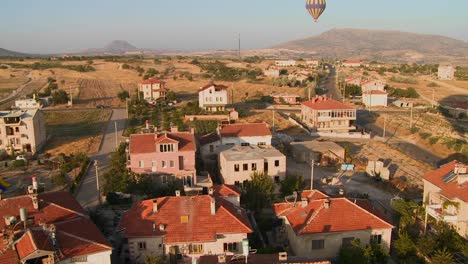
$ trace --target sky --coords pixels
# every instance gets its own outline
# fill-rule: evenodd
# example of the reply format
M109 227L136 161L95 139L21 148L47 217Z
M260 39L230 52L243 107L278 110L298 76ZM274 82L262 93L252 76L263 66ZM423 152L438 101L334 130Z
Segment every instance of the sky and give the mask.
M237 49L237 35L241 34L242 49L264 48L288 41L313 36L334 28L352 28L405 31L419 33L442 35L468 41L468 0L327 0L327 8L319 22L315 24L305 9L305 0L147 0L0 0L0 48L29 53L53 53L76 52L89 48L101 48L114 39L125 40L139 48L189 50Z

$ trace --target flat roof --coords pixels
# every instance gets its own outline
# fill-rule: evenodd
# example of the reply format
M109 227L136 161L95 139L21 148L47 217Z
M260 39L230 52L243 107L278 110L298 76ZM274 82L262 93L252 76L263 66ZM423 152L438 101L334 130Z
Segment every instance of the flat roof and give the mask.
M342 151L345 149L344 148L334 142L326 141L307 141L303 142L292 142L291 145L292 147L296 147L298 146L303 147L315 152L321 152L319 153L328 152L329 150L336 151Z
M272 157L285 157L280 151L273 147L269 146L262 147L256 146L231 146L229 149L229 146L226 146L227 149L220 152L220 153L226 160L231 161L240 161L247 160L262 159Z

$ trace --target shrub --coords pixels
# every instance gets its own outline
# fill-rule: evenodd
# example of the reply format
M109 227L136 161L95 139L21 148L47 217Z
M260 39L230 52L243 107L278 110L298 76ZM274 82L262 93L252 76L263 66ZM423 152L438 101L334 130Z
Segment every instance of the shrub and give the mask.
M12 161L14 162L12 164L14 168L24 167L26 164L25 160L21 159L19 160Z
M424 139L427 139L431 137L433 135L430 133L424 132L420 132L422 133L419 133L419 136Z
M437 137L433 137L429 138L429 143L432 145L436 144L438 142L439 138Z
M413 134L417 133L420 129L420 128L414 126L410 128L411 135L412 134Z
M428 84L427 87L440 87L440 85L436 84L438 83L432 82Z

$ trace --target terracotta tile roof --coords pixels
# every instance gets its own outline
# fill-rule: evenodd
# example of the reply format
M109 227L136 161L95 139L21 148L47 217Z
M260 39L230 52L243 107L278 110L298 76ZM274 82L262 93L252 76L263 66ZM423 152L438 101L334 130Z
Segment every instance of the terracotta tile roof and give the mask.
M199 88L199 92L207 89L213 86L216 88L224 90L228 88L227 86L223 85L221 85L213 83L210 83L206 84L206 85Z
M301 192L301 198L303 198L311 200L315 200L324 199L328 197L327 195L317 190L305 190Z
M235 185L228 185L224 184L222 185L217 185L213 186L213 193L215 196L224 197L233 196L240 197L240 192Z
M49 237L42 227L43 224L52 224L56 226L57 239L59 247L59 257L62 260L72 257L107 251L112 249L98 229L85 213L83 209L69 192L51 192L38 194L39 209L34 209L31 196L27 195L4 199L0 200L0 215L5 216L13 216L19 219L19 208L26 208L28 217L32 222L28 227L28 231L19 239L17 244L0 256L0 263L14 263L18 262L18 257L23 258L36 250L53 251L52 243ZM5 231L5 222L0 220L0 229ZM75 249L86 247L91 250L85 251ZM0 250L4 249L5 245L2 241L0 244ZM72 254L64 255L60 252L73 252ZM77 238L82 242L76 243L72 242ZM19 233L22 225L15 228ZM62 236L65 232L71 234L67 236Z
M142 84L164 84L164 82L156 79L154 78L150 78L146 80L144 80L140 83Z
M431 171L427 173L423 176L423 179L435 185L441 189L441 194L449 199L459 198L465 202L468 202L468 181L460 185L455 177L454 180L448 182L444 182L444 178L454 171L456 165L459 161L452 161L452 162L442 165L439 169Z
M215 198L216 204L216 211L215 215L211 215L211 196L207 195L193 196L165 197L155 199L158 205L158 211L153 214L153 199L137 202L133 205L131 209L124 214L118 228L125 230L125 237L141 237L164 236L165 243L181 243L192 242L215 241L217 234L240 234L251 233L252 231L245 212L242 208L235 206L221 198ZM165 231L161 231L159 227L162 223L165 227ZM183 222L181 217L187 217L187 222ZM154 223L155 229L152 228Z
M266 123L239 123L237 124L232 124L223 126L220 130L220 133L221 137L243 137L266 136L272 136L271 132Z
M147 134L134 134L130 136L130 154L152 153L156 152L156 143L174 143L178 142L178 147L179 151L195 151L196 148L194 135L187 132L169 132L162 134L155 134L151 133Z
M197 136L199 144L203 146L204 145L212 143L217 141L221 139L220 138L219 135L215 132L204 135L201 135Z
M349 106L343 103L329 98L325 96L316 96L316 97L309 101L304 102L301 104L315 110L355 110L355 108L351 106Z
M308 201L293 203L284 203L274 204L273 208L277 216L281 216L286 218L294 230L297 235L304 234L343 232L350 231L393 228L393 226L370 212L362 208L356 204L345 198L326 198L324 199L308 199ZM327 200L330 201L329 208L326 208L325 204Z
M376 90L370 90L372 91L367 91L363 92L363 94L367 94L378 95L386 95L388 94L384 91Z
M316 260L313 258L302 257L288 256L288 259L283 261L279 261L279 254L251 254L248 258L248 264L329 264L332 262L325 260ZM218 256L214 255L204 255L199 258L199 263L208 264L219 264L218 260ZM242 258L242 261L236 260L230 261L232 260L233 256L226 255L226 263L244 263Z

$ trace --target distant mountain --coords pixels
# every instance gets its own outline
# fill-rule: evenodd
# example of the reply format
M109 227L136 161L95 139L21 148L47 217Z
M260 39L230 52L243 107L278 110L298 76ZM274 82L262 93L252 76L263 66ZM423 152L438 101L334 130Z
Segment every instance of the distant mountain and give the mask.
M348 58L358 58L367 60L390 61L423 62L458 61L468 63L468 42L466 42L442 36L411 33L395 31L361 30L363 29L333 29L317 36L285 43L273 47L273 49L284 49L299 52L303 52L312 53L319 57Z
M13 51L1 48L0 49L0 57L19 57L34 56L31 54L27 54Z
M86 50L80 53L89 54L114 54L119 55L124 54L130 52L130 53L135 52L141 52L144 50L140 49L139 49L128 42L123 40L114 40L102 48L90 49Z

